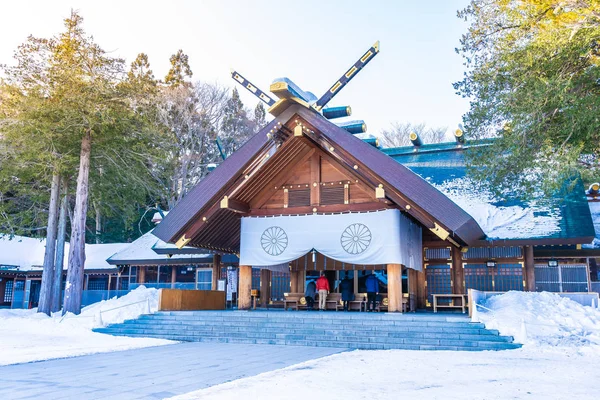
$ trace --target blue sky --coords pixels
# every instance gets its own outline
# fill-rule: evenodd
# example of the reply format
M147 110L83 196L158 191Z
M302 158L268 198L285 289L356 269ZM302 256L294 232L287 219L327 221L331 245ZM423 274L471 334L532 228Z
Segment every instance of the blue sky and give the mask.
M62 19L68 16L71 8L79 10L85 19L85 28L104 49L131 62L139 52L147 53L156 76L163 78L169 67L168 57L181 48L189 57L195 79L234 86L229 74L233 67L266 92L274 78L287 76L304 90L311 91L319 97L378 39L381 43L381 52L329 105L351 105L354 119L365 119L370 133L376 134L394 122L425 123L429 126L455 128L468 108L468 101L455 94L451 83L460 79L464 70L461 58L454 50L468 25L456 17L456 11L467 6L468 0L418 0L323 1L305 0L301 2L264 0L244 1L223 0L219 1L56 1L22 1L3 4L3 17L0 26L0 63L10 63L14 49L30 35L46 37L62 31ZM254 107L256 99L240 87L242 98L246 105Z

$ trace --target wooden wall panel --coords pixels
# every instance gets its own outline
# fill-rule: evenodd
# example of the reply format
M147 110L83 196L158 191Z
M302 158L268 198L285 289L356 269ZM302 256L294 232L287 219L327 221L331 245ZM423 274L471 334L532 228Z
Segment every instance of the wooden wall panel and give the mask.
M368 193L363 190L356 184L351 184L349 190L350 188L349 198L350 204L354 204L370 202L374 202L378 200L376 200L374 190L372 193Z
M292 175L287 179L285 185L289 185L291 184L295 185L302 184L300 185L308 184L311 179L311 167L310 160L307 160L294 168Z
M159 294L159 300L158 311L179 311L202 310L225 310L225 299L226 291L220 291L183 290L178 289L160 289Z
M321 159L321 182L330 182L344 180L351 180L352 178L348 176L335 167L327 160Z

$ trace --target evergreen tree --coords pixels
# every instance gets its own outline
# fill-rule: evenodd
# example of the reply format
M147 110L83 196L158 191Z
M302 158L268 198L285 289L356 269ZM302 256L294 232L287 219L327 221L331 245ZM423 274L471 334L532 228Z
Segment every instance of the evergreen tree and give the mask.
M267 124L266 119L266 111L262 102L259 102L255 108L254 111L254 118L255 130L256 132L261 129Z
M471 23L469 30L463 37L458 52L463 55L467 69L464 79L454 85L460 94L471 99L471 108L464 118L467 138L497 137L492 146L477 148L470 152L469 163L473 174L498 192L509 190L527 195L540 188L549 191L557 190L564 182L575 183L579 174L592 178L598 172L600 152L600 122L598 115L600 104L600 3L596 1L562 0L472 0L470 5L458 15Z
M47 227L48 244L54 243L50 232L56 232L58 186L56 176L77 177L75 204L71 220L69 262L63 312L79 313L81 303L87 220L87 211L91 185L93 199L99 210L111 210L116 215L146 201L157 192L158 181L153 174L160 159L160 131L152 128L156 112L152 112L152 77L146 57L138 57L130 73L126 75L123 60L108 56L83 30L81 16L74 11L65 22L65 31L52 39L38 39L31 37L15 54L17 66L5 69L6 77L1 86L2 100L0 108L2 120L0 124L4 158L19 161L12 170L21 173L11 180L0 172L0 184L6 184L0 193L21 192L24 184L42 182L51 187L51 196L46 191L45 198L52 199ZM48 312L50 303L55 255L46 252L39 311ZM23 205L8 201L16 211Z
M253 133L252 121L248 118L248 114L239 96L239 92L234 88L231 95L226 104L224 110L224 115L221 127L220 138L223 144L226 155L230 155L240 147Z
M189 65L188 60L188 56L180 49L178 52L170 57L171 68L168 72L165 78L165 82L166 84L174 87L182 85L186 83L186 78L191 78L193 74Z

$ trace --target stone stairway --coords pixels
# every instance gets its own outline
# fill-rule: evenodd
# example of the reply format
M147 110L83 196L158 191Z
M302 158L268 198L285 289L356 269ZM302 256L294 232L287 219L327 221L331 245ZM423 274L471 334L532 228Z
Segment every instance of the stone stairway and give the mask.
M376 313L299 311L190 311L186 312L161 312L141 316L137 319L93 330L97 332L120 336L161 338L179 341L223 342L230 343L338 347L352 349L398 349L421 350L501 350L520 348L520 344L513 343L512 337L500 336L497 330L488 330L482 323L472 323L467 316L451 314L410 313L406 314Z

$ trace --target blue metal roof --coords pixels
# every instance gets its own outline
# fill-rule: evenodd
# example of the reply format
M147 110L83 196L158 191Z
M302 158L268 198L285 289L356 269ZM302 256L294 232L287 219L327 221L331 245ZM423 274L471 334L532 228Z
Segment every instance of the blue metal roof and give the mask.
M527 239L570 239L594 237L595 233L590 210L588 206L583 183L579 182L573 190L557 193L550 198L542 198L531 201L520 200L515 198L487 203L497 207L506 207L517 206L532 209L535 217L543 217L549 214L556 216L557 226L555 230L546 234L527 237ZM410 169L435 186L450 182L456 179L468 177L464 156L466 151L471 147L489 145L492 140L484 140L461 145L454 143L426 144L418 147L410 146L382 149L383 152ZM499 237L495 239L526 239L521 235L520 237ZM544 204L544 207L536 208L539 204ZM469 213L469 209L464 210Z

